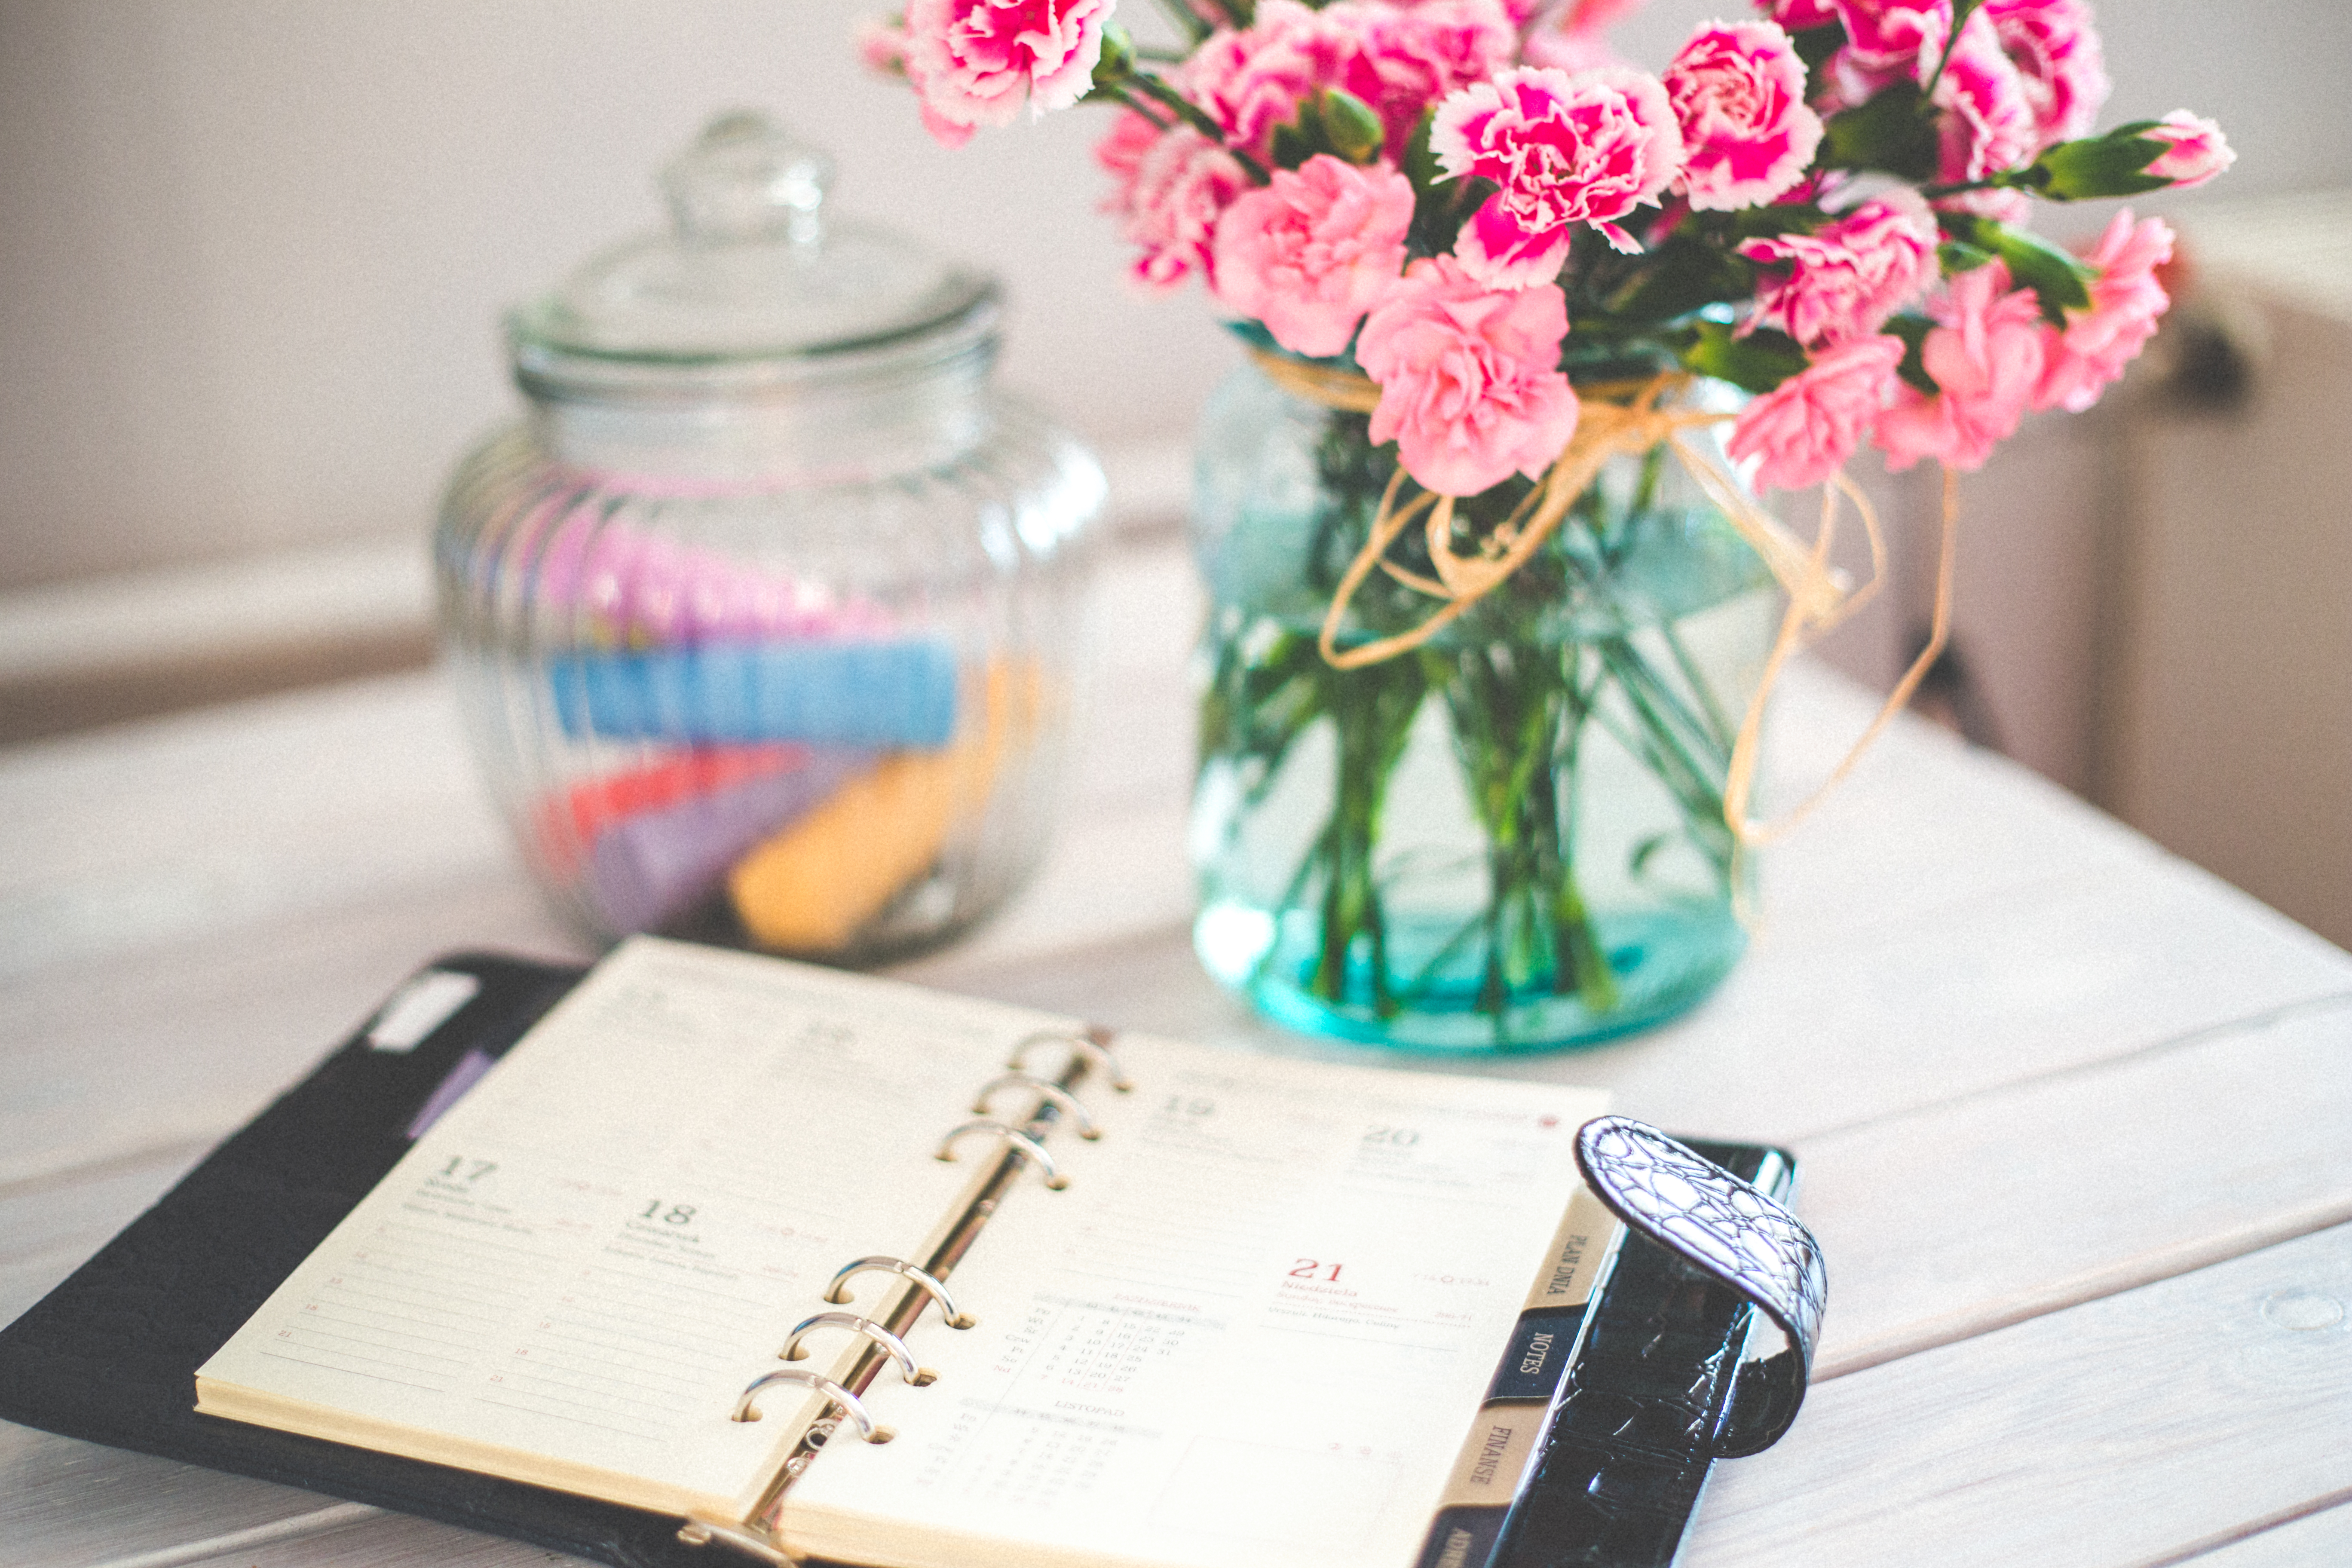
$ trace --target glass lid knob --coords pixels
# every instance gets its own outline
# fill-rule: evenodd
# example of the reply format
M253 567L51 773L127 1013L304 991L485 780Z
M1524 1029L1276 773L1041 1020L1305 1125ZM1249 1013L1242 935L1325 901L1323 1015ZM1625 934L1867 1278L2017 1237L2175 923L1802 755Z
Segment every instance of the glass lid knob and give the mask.
M668 164L660 176L678 240L689 246L787 240L796 245L815 246L823 233L822 204L834 175L834 162L825 153L796 139L761 113L743 110L714 119L693 144Z

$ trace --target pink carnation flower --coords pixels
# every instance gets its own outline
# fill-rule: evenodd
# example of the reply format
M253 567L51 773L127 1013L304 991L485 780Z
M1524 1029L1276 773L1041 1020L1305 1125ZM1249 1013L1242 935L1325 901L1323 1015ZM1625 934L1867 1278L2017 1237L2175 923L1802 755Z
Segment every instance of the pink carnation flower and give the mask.
M1621 251L1637 252L1640 247L1615 221L1655 199L1679 171L1683 150L1671 105L1658 79L1628 68L1608 68L1575 78L1548 68L1521 68L1465 89L1439 105L1429 144L1449 177L1491 179L1501 187L1462 227L1454 249L1468 274L1493 288L1516 288L1547 280L1556 274L1569 253L1575 223L1592 224Z
M1343 0L1316 11L1293 0L1261 0L1249 29L1221 31L1203 43L1183 68L1181 88L1243 148L1264 156L1276 127L1294 120L1304 99L1327 88L1341 88L1374 108L1382 119L1389 153L1398 156L1428 103L1507 64L1517 47L1517 35L1498 0L1430 0L1410 6L1376 0Z
M1741 243L1738 253L1771 268L1787 267L1786 273L1768 272L1759 284L1756 310L1748 326L1778 328L1809 348L1840 344L1874 333L1893 313L1915 298L1936 276L1939 232L1933 217L1915 193L1898 189L1884 198L1864 203L1816 233L1762 237Z
M1558 68L1572 74L1626 63L1606 38L1606 30L1641 5L1643 0L1570 0L1526 33L1519 58L1524 65Z
M1990 19L1979 10L1964 25L1933 94L1935 102L1943 111L1939 125L1939 180L1950 183L1975 182L2029 160L2042 145L2033 106L2021 74L2006 53ZM1954 204L1996 216L2011 217L2024 200L2018 192L1989 192L1962 196Z
M2136 224L2128 209L2119 212L2084 258L2100 274L2089 286L2091 308L2069 312L2063 331L2042 327L2046 364L2034 397L2034 407L2083 412L2095 404L2105 386L2118 379L2153 333L2170 300L2154 274L2172 255L2175 236L2162 219L2153 218Z
M1131 190L1143 159L1160 137L1163 128L1143 115L1129 110L1116 113L1110 127L1095 147L1094 156L1098 165L1114 177L1115 192L1104 204L1104 210L1121 216L1132 211Z
M1367 321L1357 342L1357 361L1382 389L1369 427L1372 441L1397 441L1401 464L1416 481L1435 493L1471 496L1517 472L1533 479L1546 470L1572 437L1579 416L1578 398L1557 363L1568 325L1565 298L1555 286L1497 291L1484 287L1449 256L1415 261Z
M1387 165L1361 169L1332 156L1318 154L1296 171L1276 172L1268 186L1250 191L1227 208L1216 229L1213 254L1216 293L1230 308L1261 321L1280 345L1297 353L1327 357L1343 353L1363 316L1398 278L1403 268L1415 197L1405 175Z
M1736 459L1759 458L1756 480L1760 486L1793 490L1823 483L1843 466L1885 404L1906 350L1901 339L1884 335L1864 337L1825 353L1802 372L1752 403L1737 420L1726 450Z
M2146 169L2147 174L2171 181L2176 189L2202 184L2228 169L2235 162L2236 153L2228 146L2219 125L2213 120L2198 117L2184 110L2178 110L2141 134L2149 139L2168 142L2168 148Z
M2021 90L2034 123L2033 152L2058 142L2088 135L2111 88L2089 5L2082 0L1986 0L1980 12L2016 73Z
M1790 32L1803 31L1838 21L1839 17L1833 0L1759 0L1759 7L1773 21Z
M1874 435L1890 470L1901 471L1926 456L1957 470L1971 471L1982 466L1997 444L2014 431L2041 381L2045 356L2038 303L2031 289L2010 291L2007 267L1997 259L1954 278L1932 312L1940 324L1928 331L1922 350L1925 368L1940 391L1928 397L1898 382L1894 404L1878 418Z
M1838 18L1843 25L1850 41L1841 53L1844 62L1861 71L1907 75L1924 82L1937 60L1950 34L1953 14L1951 0L1832 0Z
M1100 51L1103 28L1116 0L909 0L906 15L905 71L929 110L945 124L965 127L1010 124L1025 102L1034 114L1068 107L1087 90Z
M1251 182L1240 164L1218 144L1187 125L1162 131L1132 112L1121 115L1096 151L1097 160L1113 174L1117 186L1105 209L1120 218L1122 237L1139 247L1134 274L1146 287L1173 289L1194 271L1212 277L1212 244L1221 216Z
M1679 126L1686 161L1675 185L1694 209L1728 211L1769 203L1801 180L1824 132L1822 120L1804 101L1807 72L1787 33L1770 21L1703 24L1669 66L1663 79Z

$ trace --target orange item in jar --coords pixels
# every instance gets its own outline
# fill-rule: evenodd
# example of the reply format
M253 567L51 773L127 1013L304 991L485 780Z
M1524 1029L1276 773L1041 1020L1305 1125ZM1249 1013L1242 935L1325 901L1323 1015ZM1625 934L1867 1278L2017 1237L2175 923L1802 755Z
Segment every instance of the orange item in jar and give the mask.
M752 942L762 947L809 954L841 951L898 893L933 865L958 822L977 813L985 803L1007 744L1024 745L1038 714L1041 683L1034 667L1024 667L1019 678L1002 661L988 668L981 733L961 737L942 752L896 753L845 785L789 829L751 850L727 879L734 907Z

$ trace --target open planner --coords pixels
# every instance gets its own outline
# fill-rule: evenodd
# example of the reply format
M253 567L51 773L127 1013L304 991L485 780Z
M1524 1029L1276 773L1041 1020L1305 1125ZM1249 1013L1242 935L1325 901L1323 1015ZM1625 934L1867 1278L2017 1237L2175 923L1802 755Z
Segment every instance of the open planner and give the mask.
M641 938L622 945L497 1059L469 1052L406 1131L415 1142L196 1371L198 1413L663 1515L705 1552L912 1568L1012 1564L1402 1568L1469 1560L1470 1521L1508 1504L1620 1237L1619 1223L1582 1189L1572 1147L1578 1127L1605 1109L1597 1090L1244 1056L769 959Z

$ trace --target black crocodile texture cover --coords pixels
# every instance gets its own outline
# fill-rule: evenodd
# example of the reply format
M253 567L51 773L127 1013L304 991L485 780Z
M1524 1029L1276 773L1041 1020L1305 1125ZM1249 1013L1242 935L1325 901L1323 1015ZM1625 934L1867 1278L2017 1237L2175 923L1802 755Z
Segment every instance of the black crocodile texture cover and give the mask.
M372 1050L358 1035L214 1153L73 1276L0 1333L0 1417L71 1436L305 1489L530 1542L623 1568L725 1568L719 1553L677 1543L675 1520L475 1474L194 1413L194 1373L405 1152L407 1123L468 1048L499 1055L577 981L580 970L489 955L461 953L431 966L472 974L482 984L473 998L408 1053Z
M1653 1127L1621 1116L1605 1116L1587 1123L1577 1134L1576 1156L1592 1191L1631 1226L1719 1279L1764 1310L1786 1334L1795 1352L1799 1375L1809 1373L1826 1297L1826 1274L1820 1248L1809 1229L1784 1205Z
M1498 1542L1492 1568L1667 1568L1675 1560L1718 1447L1718 1433L1729 1409L1754 1307L1742 1295L1637 1232L1629 1232L1533 1469ZM1783 1152L1756 1146L1698 1143L1697 1151L1745 1180L1761 1180L1783 1196L1793 1180L1793 1161Z

